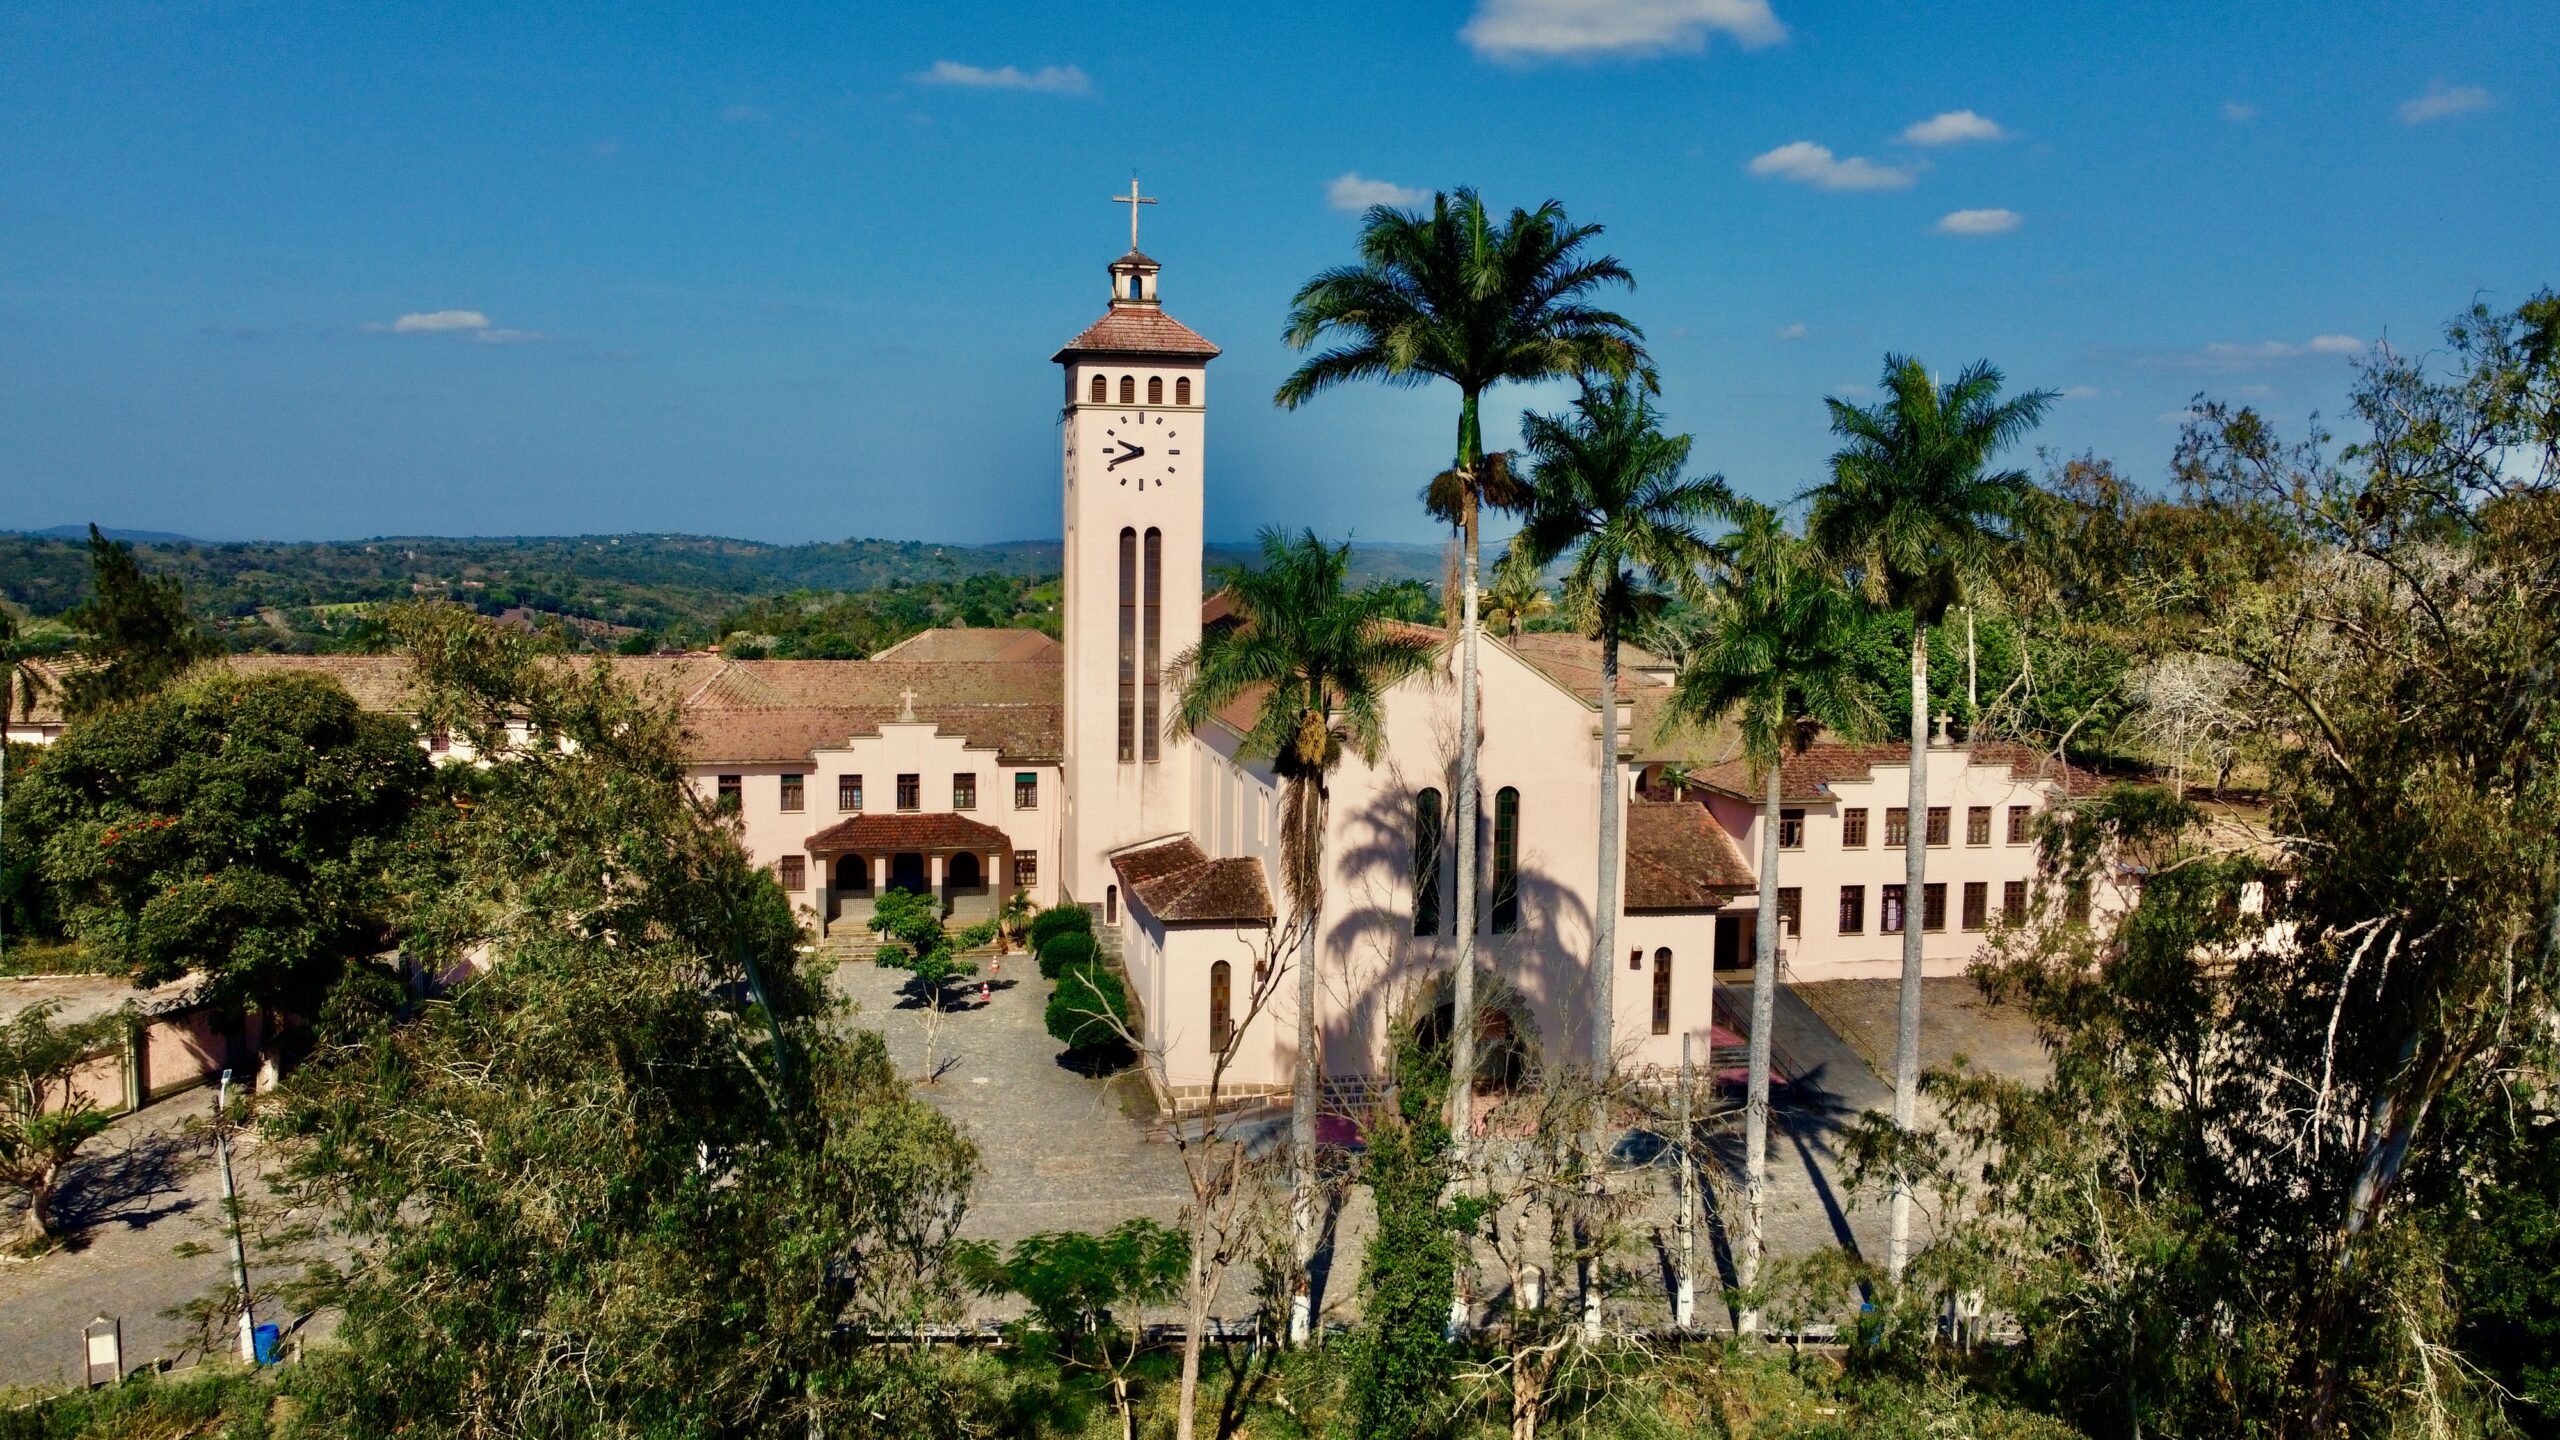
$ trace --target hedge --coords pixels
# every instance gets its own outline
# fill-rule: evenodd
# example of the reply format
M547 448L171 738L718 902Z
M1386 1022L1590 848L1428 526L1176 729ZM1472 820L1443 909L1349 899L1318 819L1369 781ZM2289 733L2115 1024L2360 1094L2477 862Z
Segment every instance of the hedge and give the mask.
M1063 904L1039 912L1032 920L1027 932L1027 946L1035 952L1040 952L1051 939L1067 934L1090 934L1093 923L1091 912L1079 905Z
M1068 933L1054 937L1039 949L1038 966L1042 977L1057 980L1070 967L1093 963L1099 958L1099 947L1089 934Z
M1127 994L1120 976L1106 965L1097 962L1072 965L1060 977L1045 1011L1047 1031L1069 1050L1093 1050L1121 1043L1121 1031L1100 1012L1106 1012L1125 1027L1129 1016Z

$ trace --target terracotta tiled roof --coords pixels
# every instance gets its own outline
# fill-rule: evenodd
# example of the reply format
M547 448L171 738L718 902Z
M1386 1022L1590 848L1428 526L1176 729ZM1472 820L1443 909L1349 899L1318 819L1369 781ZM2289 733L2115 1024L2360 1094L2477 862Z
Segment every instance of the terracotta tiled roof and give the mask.
M838 822L809 836L803 847L812 854L867 853L906 851L960 850L983 854L1010 852L1013 841L1002 829L963 815L945 812L863 813Z
M1527 662L1597 709L1601 676L1601 647L1597 639L1565 632L1524 633L1518 636L1492 636L1488 636L1507 646ZM1645 649L1622 641L1619 648L1619 689L1622 706L1633 695L1645 689L1663 688L1636 672L1648 669L1668 669L1669 662Z
M1695 910L1719 908L1729 896L1753 888L1757 881L1729 833L1718 823L1705 805L1694 802L1652 802L1630 801L1626 813L1626 907L1631 910Z
M19 693L14 684L6 696L0 696L9 706L5 720L12 725L58 726L64 723L63 686L70 676L98 668L99 663L74 651L29 659L24 664L41 682L33 705L23 712L18 707Z
M1059 642L1039 631L1019 628L941 628L922 631L872 655L874 661L940 662L963 661L1006 662L1061 659L1063 651Z
M1159 919L1168 922L1267 924L1276 917L1260 861L1252 858L1211 859L1187 836L1115 855L1111 861L1125 891Z
M1780 800L1790 802L1817 802L1828 799L1835 784L1866 781L1878 765L1906 765L1910 753L1906 743L1856 745L1824 739L1782 761L1780 768ZM1984 741L1948 749L1932 748L1932 762L1969 753L1973 765L2007 767L2018 781L2051 783L2074 795L2091 793L2107 785L2105 777L2051 758L2014 742ZM1744 760L1735 757L1695 776L1697 783L1757 802L1763 796Z
M712 656L610 657L614 674L650 697L680 705L693 740L688 757L693 763L785 763L900 719L905 690L916 692L915 717L1018 764L1056 762L1063 754L1063 667L1057 659L1009 661L741 661ZM315 672L335 678L365 709L402 714L411 708L406 657L238 655L222 662L242 673Z
M1221 353L1217 346L1152 305L1117 305L1070 341L1052 357L1060 363L1078 354L1160 355L1211 358Z

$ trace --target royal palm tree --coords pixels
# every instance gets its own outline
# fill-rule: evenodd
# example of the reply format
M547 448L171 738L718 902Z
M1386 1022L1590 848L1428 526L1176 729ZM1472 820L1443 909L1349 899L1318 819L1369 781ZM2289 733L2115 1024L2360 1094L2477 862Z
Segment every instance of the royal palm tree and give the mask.
M1494 565L1492 583L1483 590L1480 601L1484 623L1515 638L1521 634L1525 622L1554 613L1557 604L1540 579L1539 566L1515 547Z
M1427 506L1458 530L1462 544L1458 774L1456 783L1457 883L1452 1045L1452 1121L1462 1156L1471 1134L1479 727L1477 692L1481 511L1513 500L1505 466L1490 462L1482 447L1479 412L1482 394L1499 383L1539 381L1587 372L1653 377L1638 327L1590 301L1604 286L1633 286L1632 275L1615 258L1588 251L1601 226L1572 224L1555 201L1498 219L1471 188L1436 194L1428 212L1373 206L1362 220L1359 263L1319 272L1296 292L1284 337L1295 349L1330 342L1283 381L1274 402L1292 410L1325 389L1358 379L1412 387L1443 379L1457 387L1460 401L1453 467L1424 493Z
M1735 1270L1743 1292L1756 1287L1765 1250L1764 1209L1767 1171L1770 1041L1776 987L1782 763L1805 748L1819 726L1848 739L1864 739L1875 730L1875 712L1861 680L1855 645L1861 628L1859 601L1768 506L1746 500L1736 505L1737 529L1718 546L1725 560L1724 582L1705 608L1703 638L1684 661L1664 714L1664 727L1734 724L1746 764L1762 789L1758 908L1747 1079L1745 1225ZM1760 1313L1754 1300L1741 1316L1740 1333L1756 1333Z
M1927 648L1929 630L2003 559L2017 551L2042 520L2042 493L2022 470L1989 470L1993 456L2031 431L2055 396L2047 390L2001 398L2002 374L1982 361L1941 387L1917 359L1887 355L1882 380L1885 400L1868 407L1828 398L1832 432L1844 442L1831 459L1831 479L1813 493L1808 535L1877 605L1911 612L1909 769L1901 983L1893 1121L1907 1135L1916 1113L1925 880L1929 706ZM1897 1174L1892 1196L1887 1272L1899 1282L1909 1251L1911 1188L1908 1174Z
M1308 1269L1314 1250L1314 1161L1318 1067L1315 1024L1317 951L1323 888L1329 777L1347 749L1374 763L1382 745L1383 696L1394 684L1429 667L1436 642L1431 634L1395 625L1397 597L1386 584L1346 592L1349 546L1327 546L1310 531L1294 539L1273 528L1260 534L1260 568L1235 572L1225 580L1237 623L1211 631L1171 663L1176 700L1168 727L1175 734L1193 732L1238 699L1251 698L1255 716L1237 755L1268 760L1281 785L1281 884L1291 910L1281 947L1297 954L1297 1055L1292 1115L1294 1268L1290 1327L1293 1344L1304 1341L1312 1322Z
M1524 526L1514 546L1524 562L1540 566L1569 553L1573 559L1564 583L1567 613L1600 642L1599 854L1590 974L1592 1007L1589 1062L1593 1076L1606 1076L1613 1061L1615 921L1619 910L1621 830L1624 807L1618 751L1618 680L1621 639L1630 627L1659 609L1668 592L1699 596L1717 555L1700 525L1728 514L1733 497L1720 476L1685 476L1691 438L1665 435L1643 388L1632 379L1586 378L1570 415L1523 415L1524 451L1532 458ZM1584 1264L1585 1327L1596 1329L1598 1292L1593 1265ZM1605 1150L1607 1116L1595 1113L1591 1155L1594 1167Z

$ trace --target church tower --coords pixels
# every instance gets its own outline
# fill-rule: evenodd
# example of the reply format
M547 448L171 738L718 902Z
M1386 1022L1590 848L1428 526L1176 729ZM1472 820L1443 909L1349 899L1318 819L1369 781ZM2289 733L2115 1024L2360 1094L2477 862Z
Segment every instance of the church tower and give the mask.
M1137 206L1150 203L1133 184L1117 201L1131 206L1131 250L1108 266L1111 287L1108 311L1052 357L1063 367L1065 845L1062 878L1073 899L1097 904L1115 881L1105 856L1116 848L1190 829L1193 758L1187 737L1167 737L1164 723L1173 699L1162 681L1168 661L1199 641L1203 595L1206 366L1220 349L1164 313L1158 294L1159 264L1137 249Z

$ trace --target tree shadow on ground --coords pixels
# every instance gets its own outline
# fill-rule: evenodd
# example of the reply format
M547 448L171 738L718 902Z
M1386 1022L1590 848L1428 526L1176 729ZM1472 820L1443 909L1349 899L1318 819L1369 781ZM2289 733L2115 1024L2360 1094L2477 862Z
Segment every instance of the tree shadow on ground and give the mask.
M205 1138L191 1130L143 1133L74 1162L56 1192L54 1212L58 1229L67 1237L113 1222L139 1230L163 1219L196 1209L199 1201L184 1194L184 1179L210 1157Z

